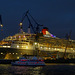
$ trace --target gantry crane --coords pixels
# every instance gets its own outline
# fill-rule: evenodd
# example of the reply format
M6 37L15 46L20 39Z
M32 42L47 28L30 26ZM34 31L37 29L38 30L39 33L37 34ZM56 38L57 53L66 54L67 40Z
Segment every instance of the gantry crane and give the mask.
M29 10L26 13L24 13L24 16L22 18L21 22L20 22L20 28L22 30L22 23L23 23L23 21L24 21L25 17L27 17L28 21L29 21L29 26L28 26L29 29L31 27L34 33L36 34L36 33L38 33L39 30L39 26L43 26L43 25L38 24L33 17L31 15L29 12ZM35 30L29 18L29 16L33 19L34 22L35 22L35 24L37 25ZM30 15L28 16L28 15Z

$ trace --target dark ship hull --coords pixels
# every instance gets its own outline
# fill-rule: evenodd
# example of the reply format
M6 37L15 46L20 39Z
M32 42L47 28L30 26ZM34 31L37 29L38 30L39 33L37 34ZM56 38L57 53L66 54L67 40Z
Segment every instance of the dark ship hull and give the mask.
M37 54L36 50L31 50L21 49L7 48L0 48L0 59L7 59L14 60L18 59L23 56L32 56L37 55ZM62 58L64 54L63 52L53 51L47 51L41 50L43 51L39 50L38 51L38 55L41 57L51 59L51 58L55 58L59 56L61 57L59 58ZM68 54L68 53L67 52L67 54Z

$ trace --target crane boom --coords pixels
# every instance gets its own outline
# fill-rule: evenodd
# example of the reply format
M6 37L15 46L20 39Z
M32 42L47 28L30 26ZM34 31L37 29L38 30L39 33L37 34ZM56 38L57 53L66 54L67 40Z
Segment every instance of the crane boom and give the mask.
M35 21L35 19L30 15L32 14L28 13L36 24L37 25L36 29L36 33L38 33L39 29L39 26L44 26L39 24Z
M29 23L29 28L31 26L34 33L36 33L32 24L31 23L30 19L29 19L28 15L26 15L28 19Z
M28 28L30 28L31 27L34 33L38 33L39 30L39 26L44 26L37 23L33 17L31 16L31 14L29 13L29 10L26 13L24 13L24 15L20 23L20 29L22 29L22 23L24 20L26 16L29 22L29 27ZM38 25L36 26L36 31L33 26L29 18L29 16L32 18L36 25ZM28 16L28 15L30 15Z

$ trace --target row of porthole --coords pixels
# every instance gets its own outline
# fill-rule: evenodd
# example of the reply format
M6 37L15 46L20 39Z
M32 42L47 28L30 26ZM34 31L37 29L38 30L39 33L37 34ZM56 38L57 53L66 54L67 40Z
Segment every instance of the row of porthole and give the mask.
M19 53L8 53L10 54L14 54L12 55L16 54L17 55ZM4 54L6 53L2 53L2 51L0 54ZM22 52L21 54L23 54Z
M50 48L44 47L40 47L42 50L42 48L46 49L50 49L48 50L52 49L56 50L58 48Z

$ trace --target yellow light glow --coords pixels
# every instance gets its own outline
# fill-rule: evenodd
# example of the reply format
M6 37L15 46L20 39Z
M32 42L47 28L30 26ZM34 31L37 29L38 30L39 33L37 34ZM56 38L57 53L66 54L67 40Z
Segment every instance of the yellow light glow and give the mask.
M49 49L50 49L50 48L49 47Z
M11 54L10 52L9 54Z
M19 45L17 45L17 48L19 48Z
M16 52L16 54L17 54L17 53Z
M3 27L2 23L0 26Z
M41 46L40 48L42 48Z
M9 48L10 48L10 46L6 46Z
M35 42L35 45L37 45L37 42Z
M20 27L22 24L23 23L20 23Z
M16 58L19 59L19 57Z
M55 49L56 51L56 48Z
M14 53L13 52L13 54L14 54Z
M24 47L23 45L22 48Z
M28 46L26 46L26 49L28 49Z
M7 46L2 46L5 47Z
M2 51L1 54L3 54Z

